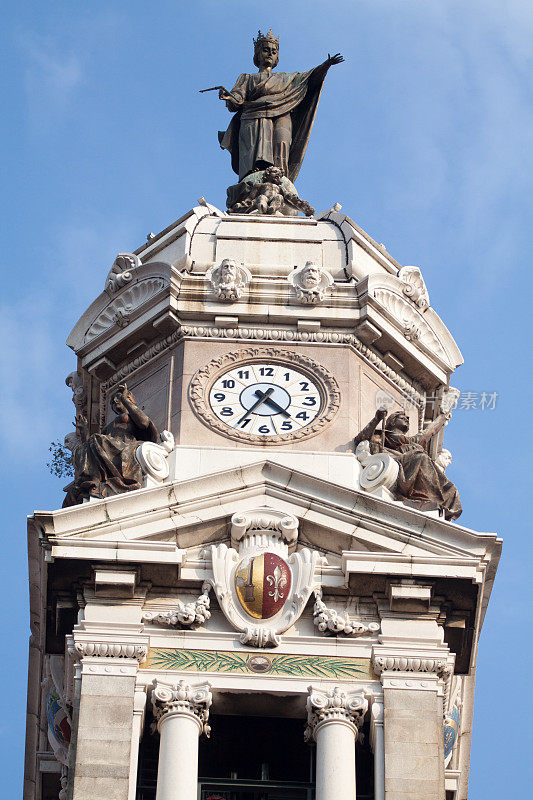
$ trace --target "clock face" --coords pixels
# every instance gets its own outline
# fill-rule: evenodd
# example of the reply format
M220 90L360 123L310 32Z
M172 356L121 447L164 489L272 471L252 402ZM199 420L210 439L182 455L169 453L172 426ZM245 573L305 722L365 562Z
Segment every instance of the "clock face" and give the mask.
M257 437L286 437L312 424L322 410L325 398L318 382L308 374L286 363L279 363L268 361L243 363L228 370L218 376L209 389L208 401L213 414L225 425L241 434Z

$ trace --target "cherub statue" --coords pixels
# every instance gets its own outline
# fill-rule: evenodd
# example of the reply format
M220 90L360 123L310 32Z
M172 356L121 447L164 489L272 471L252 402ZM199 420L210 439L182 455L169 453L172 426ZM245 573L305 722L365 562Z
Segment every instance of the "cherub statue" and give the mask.
M251 213L255 212L259 214L282 216L297 215L298 211L302 211L306 216L313 216L315 209L299 197L293 185L285 179L281 168L277 166L271 166L264 170L260 180L256 182L245 181L242 190L242 199L234 203L228 210L232 213Z
M450 419L451 411L441 414L420 434L408 436L409 420L405 412L397 411L389 415L385 422L387 408L380 407L374 417L357 436L354 441L355 447L361 442L368 441L371 453L386 452L398 462L399 470L398 476L393 492L407 504L422 510L440 509L447 520L456 520L463 511L456 486L445 476L441 460L438 464L429 456L428 449L431 439ZM380 422L385 426L378 433L377 428Z
M250 282L252 277L250 272L243 264L239 264L234 260L229 258L225 258L220 265L207 271L206 277L220 300L235 301L241 297L245 288Z
M289 274L288 281L294 288L299 301L306 304L314 304L323 300L333 283L333 279L330 273L311 261L307 261L304 267L300 267Z
M72 460L74 468L74 481L64 489L67 493L62 507L72 506L90 498L103 498L120 493L142 488L142 468L134 456L139 442L145 441L158 442L158 432L153 422L138 406L133 395L127 389L126 383L118 386L111 398L111 407L115 414L114 419L99 433L89 435L87 420L83 415L77 414L75 422L76 433L68 434L65 438L65 444L72 452Z

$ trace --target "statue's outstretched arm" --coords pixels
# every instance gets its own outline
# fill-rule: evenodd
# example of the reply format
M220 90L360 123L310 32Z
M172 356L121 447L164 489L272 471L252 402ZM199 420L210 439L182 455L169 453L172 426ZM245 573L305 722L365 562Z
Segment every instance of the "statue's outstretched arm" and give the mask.
M327 59L313 70L309 79L311 83L320 83L325 77L330 67L343 62L345 58L339 53L332 56L329 53Z
M219 98L224 100L229 111L234 112L239 111L244 103L246 91L246 81L247 75L244 73L239 76L235 84L230 93L223 89L219 90Z
M358 444L363 441L369 441L375 432L379 423L384 420L387 414L387 408L379 408L372 419L360 432L354 439L354 447L357 447Z
M431 422L421 435L419 441L421 445L425 446L438 431L449 421L451 414L441 414L432 422Z

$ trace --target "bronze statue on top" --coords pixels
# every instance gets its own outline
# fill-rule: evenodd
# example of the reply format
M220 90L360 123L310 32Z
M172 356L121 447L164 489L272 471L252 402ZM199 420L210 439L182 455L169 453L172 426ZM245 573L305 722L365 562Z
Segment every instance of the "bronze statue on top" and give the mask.
M68 434L65 444L72 450L72 461L74 468L74 481L64 488L67 493L63 503L63 507L75 505L91 498L101 499L116 494L141 488L142 484L142 469L134 455L140 441L158 442L158 432L153 422L138 406L133 396L124 384L118 386L111 399L111 407L117 416L100 432L88 436L87 420L81 414L75 417L76 434Z
M360 442L368 441L371 453L385 452L395 459L399 468L398 476L393 492L406 504L422 510L440 509L447 520L456 520L462 512L461 502L456 487L445 475L443 465L436 464L430 456L427 449L432 438L450 418L450 414L441 414L420 434L408 437L409 419L403 411L394 412L385 420L387 413L386 408L380 408L372 419L353 441L356 448ZM381 430L377 430L379 422L383 422Z
M220 146L230 152L232 167L239 177L239 187L244 179L272 166L279 167L291 193L296 192L293 185L301 167L307 146L325 76L331 66L341 63L345 59L339 54L331 55L320 65L304 73L277 73L273 71L279 61L279 39L270 31L265 35L259 31L254 43L254 64L259 68L256 74L241 74L232 90L228 91L223 87L212 87L219 90L219 98L225 101L229 111L235 112L227 130L219 133ZM231 187L228 191L228 209L237 201L242 202L243 188Z

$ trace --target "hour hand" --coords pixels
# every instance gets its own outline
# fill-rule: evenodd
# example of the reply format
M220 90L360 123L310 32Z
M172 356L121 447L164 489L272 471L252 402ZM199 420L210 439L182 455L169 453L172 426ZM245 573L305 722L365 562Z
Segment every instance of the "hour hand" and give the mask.
M253 404L251 408L247 410L245 414L238 420L237 424L240 424L264 402L268 399L274 390L273 388L269 388L264 394L260 393L261 395L257 401ZM256 396L258 393L256 391Z
M262 400L275 409L285 417L290 418L291 415L284 409L275 401L264 393L259 390L256 390L255 393L256 396L261 398Z

